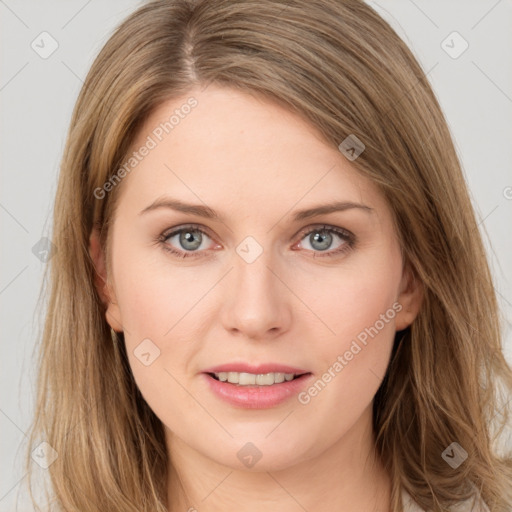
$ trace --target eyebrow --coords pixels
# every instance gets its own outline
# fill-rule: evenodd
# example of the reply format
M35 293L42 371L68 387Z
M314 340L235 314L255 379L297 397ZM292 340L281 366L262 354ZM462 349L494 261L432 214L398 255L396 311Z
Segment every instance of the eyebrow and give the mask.
M142 215L155 210L163 208L171 209L177 211L191 214L210 219L221 220L221 218L217 212L211 208L205 205L186 203L182 201L168 197L162 197L157 199L152 203L141 211L138 215ZM320 205L294 212L293 221L298 221L325 214L353 209L359 209L368 213L373 213L374 209L366 205L349 201L337 201L328 204Z

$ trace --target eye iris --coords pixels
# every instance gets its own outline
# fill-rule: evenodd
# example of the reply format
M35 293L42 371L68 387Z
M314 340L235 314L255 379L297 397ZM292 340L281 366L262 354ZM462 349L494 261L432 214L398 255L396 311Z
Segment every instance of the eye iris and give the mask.
M329 248L332 242L332 236L327 230L322 230L310 235L310 240L311 246L318 250L323 251ZM318 246L314 246L318 242L321 244Z
M179 241L181 245L184 249L191 250L196 250L200 247L202 240L202 235L198 230L192 231L184 231L180 234Z

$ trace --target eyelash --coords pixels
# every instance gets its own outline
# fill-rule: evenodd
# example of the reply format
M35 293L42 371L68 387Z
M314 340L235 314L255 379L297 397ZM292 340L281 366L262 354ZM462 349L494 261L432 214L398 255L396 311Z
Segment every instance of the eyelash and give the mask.
M306 228L299 233L299 241L314 232L322 232L324 231L338 235L345 243L339 248L328 252L314 251L313 257L332 257L339 256L353 249L355 245L355 236L350 232L344 229L332 226L323 225L316 225L310 228ZM156 242L162 245L164 250L181 259L199 257L202 251L180 251L174 248L167 243L168 240L177 234L187 231L197 231L211 238L209 234L198 225L193 224L189 224L173 230L164 232L157 238Z

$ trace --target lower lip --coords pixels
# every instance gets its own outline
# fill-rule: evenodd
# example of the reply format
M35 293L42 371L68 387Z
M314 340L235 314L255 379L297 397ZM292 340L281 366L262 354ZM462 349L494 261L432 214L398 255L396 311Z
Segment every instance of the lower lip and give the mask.
M309 372L293 380L267 386L241 386L216 380L208 374L203 374L214 394L225 401L234 406L249 409L262 409L274 407L282 403L296 395L304 388L312 376Z

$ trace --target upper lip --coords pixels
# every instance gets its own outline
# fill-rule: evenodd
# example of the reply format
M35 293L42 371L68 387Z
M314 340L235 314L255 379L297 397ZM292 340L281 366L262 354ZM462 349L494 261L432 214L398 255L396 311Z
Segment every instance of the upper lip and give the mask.
M251 365L247 363L239 362L233 362L212 367L204 370L204 373L213 373L230 372L258 374L275 373L280 373L300 375L310 372L303 369L286 365L275 363L265 363L257 365Z

